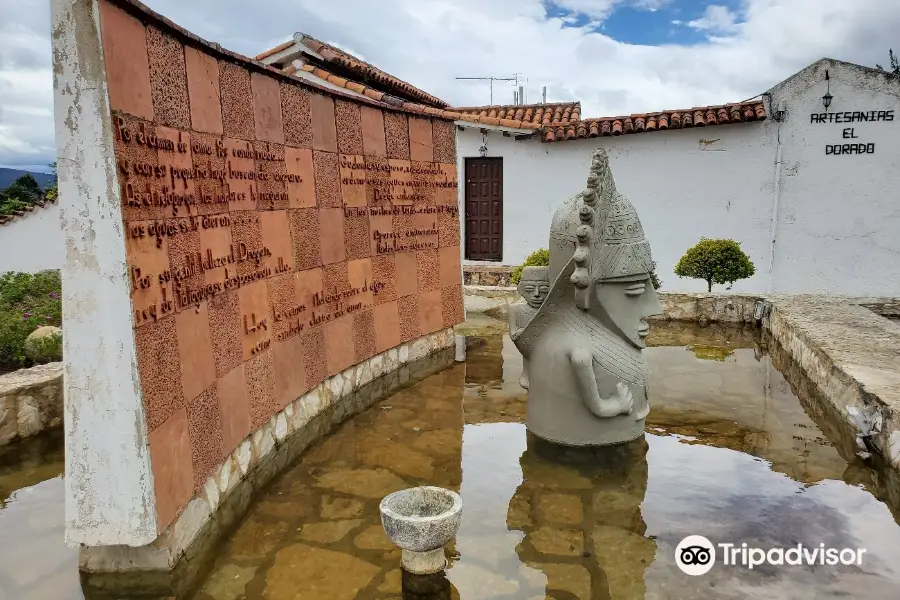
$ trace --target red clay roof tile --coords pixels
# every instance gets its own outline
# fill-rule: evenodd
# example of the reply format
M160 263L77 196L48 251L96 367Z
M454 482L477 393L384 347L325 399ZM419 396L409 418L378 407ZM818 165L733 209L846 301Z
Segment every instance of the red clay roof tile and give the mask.
M744 103L720 106L698 107L684 110L666 111L659 113L635 114L625 117L617 117L579 120L577 129L571 126L574 114L569 123L544 123L541 139L545 142L555 142L573 139L591 138L601 136L619 135L684 128L712 126L751 121L761 121L767 118L764 105L759 100Z
M546 126L552 123L561 123L578 122L580 113L580 102L568 102L566 103L519 105L497 105L473 107L460 107L452 109L463 114L466 121L472 116L477 115L522 121L525 129L543 125Z

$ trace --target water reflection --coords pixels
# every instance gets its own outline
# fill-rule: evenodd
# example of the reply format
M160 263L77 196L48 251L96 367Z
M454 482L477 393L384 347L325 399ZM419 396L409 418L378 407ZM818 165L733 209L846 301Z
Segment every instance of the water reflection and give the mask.
M8 445L0 450L0 546L3 550L0 562L0 600L78 600L82 598L77 567L77 550L64 545L63 460L63 439L60 431Z

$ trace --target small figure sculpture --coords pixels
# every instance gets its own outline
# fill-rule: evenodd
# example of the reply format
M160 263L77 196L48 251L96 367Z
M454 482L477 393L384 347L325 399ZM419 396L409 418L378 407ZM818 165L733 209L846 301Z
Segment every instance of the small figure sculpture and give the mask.
M510 306L508 311L509 329L512 338L517 337L525 328L535 315L550 291L549 273L548 267L534 266L527 266L523 268L517 289L522 298ZM523 371L520 381L520 385L527 390L529 386L528 381L529 358L523 351Z
M527 427L534 434L548 441L571 446L597 446L623 443L641 436L649 409L645 385L645 367L641 351L650 328L644 319L663 311L650 279L651 251L634 207L616 189L605 150L595 151L585 191L563 203L555 212L550 230L550 293L523 329L510 329L510 336L529 364L526 376L528 386Z

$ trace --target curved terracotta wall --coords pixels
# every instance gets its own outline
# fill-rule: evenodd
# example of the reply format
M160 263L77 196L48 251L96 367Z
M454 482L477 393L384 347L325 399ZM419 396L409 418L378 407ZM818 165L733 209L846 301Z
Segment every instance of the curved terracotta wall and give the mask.
M400 344L450 327L463 319L454 123L411 115L373 101L336 95L202 43L132 2L99 1L100 38L105 64L117 180L133 316L134 342L154 486L157 532L165 529L241 441L322 380Z

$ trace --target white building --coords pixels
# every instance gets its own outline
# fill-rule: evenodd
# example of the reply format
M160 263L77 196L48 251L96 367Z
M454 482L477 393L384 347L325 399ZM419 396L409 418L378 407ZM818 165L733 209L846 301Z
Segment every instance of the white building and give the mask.
M59 206L58 202L45 201L19 213L0 218L0 274L10 271L34 273L45 269L60 269L65 261Z
M652 248L664 291L706 291L706 282L675 277L673 270L681 255L702 237L735 239L756 264L756 275L733 286L734 291L898 296L900 292L900 79L873 69L823 58L752 101L731 105L598 119L583 119L578 103L541 106L514 106L455 109L469 115L458 122L457 139L466 264L519 265L531 251L548 245L549 219L556 205L584 188L592 151L600 146L608 150L617 186L637 208ZM833 96L827 109L822 96Z

